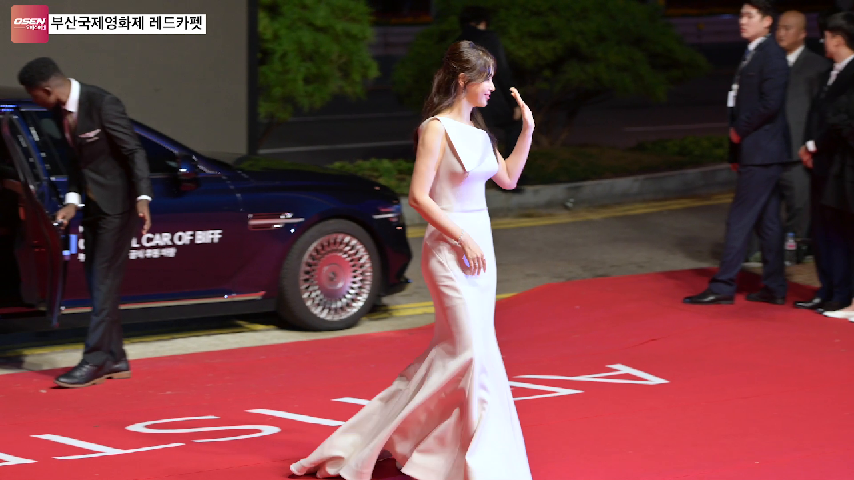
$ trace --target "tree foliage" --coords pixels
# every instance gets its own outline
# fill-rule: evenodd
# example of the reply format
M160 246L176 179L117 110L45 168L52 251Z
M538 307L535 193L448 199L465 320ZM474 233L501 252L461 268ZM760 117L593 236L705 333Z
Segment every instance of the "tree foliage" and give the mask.
M365 93L365 81L379 76L378 66L371 56L367 46L374 36L371 24L371 10L364 0L259 0L259 115L269 122L268 130L291 117L295 110L308 111L320 108L336 95L344 95L351 98L362 98Z
M661 15L660 8L631 0L445 0L439 2L439 15L434 23L419 33L406 56L398 64L394 73L394 90L408 108L419 109L430 90L433 73L439 68L443 54L459 33L457 15L465 4L474 3L487 7L492 13L491 29L499 33L521 94L534 112L537 123L537 140L540 145L558 145L565 140L580 109L611 94L622 96L640 96L659 101L666 100L668 89L674 84L705 74L710 66L701 54L686 45L670 24Z

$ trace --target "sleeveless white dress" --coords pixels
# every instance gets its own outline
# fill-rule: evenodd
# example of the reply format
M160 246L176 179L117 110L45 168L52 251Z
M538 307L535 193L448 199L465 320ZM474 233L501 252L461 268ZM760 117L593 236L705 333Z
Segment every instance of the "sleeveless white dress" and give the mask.
M347 480L370 480L375 464L381 455L391 455L402 467L400 471L418 480L531 480L531 475L522 433L494 328L494 310L496 298L496 266L490 221L485 200L485 184L499 169L487 132L446 117L431 117L419 127L436 118L442 123L450 141L442 157L429 195L447 215L473 238L485 254L487 271L478 276L465 275L462 250L432 226L428 226L423 243L422 272L435 306L434 336L429 348L404 370L393 383L332 434L310 456L290 466L297 476L313 473L319 478L342 477Z

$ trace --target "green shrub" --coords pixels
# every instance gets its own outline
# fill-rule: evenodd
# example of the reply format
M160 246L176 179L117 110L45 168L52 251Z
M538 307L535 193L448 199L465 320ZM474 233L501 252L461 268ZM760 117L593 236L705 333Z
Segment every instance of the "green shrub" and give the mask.
M309 112L318 109L338 95L353 99L366 97L366 81L380 76L379 68L369 49L374 33L371 24L371 7L363 0L258 0L258 32L259 46L258 59L259 116L268 122L258 142L259 147L276 127L289 119L295 111Z

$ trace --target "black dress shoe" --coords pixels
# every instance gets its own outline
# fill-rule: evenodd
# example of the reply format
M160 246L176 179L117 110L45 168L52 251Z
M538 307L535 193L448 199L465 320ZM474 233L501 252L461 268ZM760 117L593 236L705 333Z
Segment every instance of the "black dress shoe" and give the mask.
M121 372L117 372L111 371L116 367L109 363L101 366L91 364L82 359L79 364L69 371L55 379L55 383L60 386L67 388L81 388L99 384L110 378L129 378L129 371Z
M687 297L683 299L683 303L698 305L718 305L725 304L729 305L734 303L734 295L723 295L717 294L709 290L705 290L704 292L696 295Z
M777 305L785 305L785 297L779 297L769 290L764 288L759 291L746 295L746 300L754 302L762 302Z
M822 308L824 304L824 300L819 297L816 297L812 299L807 301L800 301L794 302L794 307L799 309L818 310Z
M840 310L849 306L840 302L828 301L823 304L820 308L816 308L815 311L818 313L822 313L832 311Z
M112 364L112 365L109 371L112 379L126 379L131 377L130 367L127 359Z

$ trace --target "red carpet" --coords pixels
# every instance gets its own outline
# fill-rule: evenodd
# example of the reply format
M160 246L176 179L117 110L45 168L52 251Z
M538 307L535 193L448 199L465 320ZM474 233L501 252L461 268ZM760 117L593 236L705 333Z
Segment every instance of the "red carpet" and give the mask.
M680 304L683 296L701 291L710 272L692 271L590 280L547 285L500 302L497 315L498 335L512 381L530 385L514 388L535 479L634 480L658 479L773 480L854 479L854 324L784 307L738 301L734 306L693 307ZM311 451L334 427L318 419L345 420L360 407L334 399L368 399L383 388L429 343L431 328L134 361L134 378L80 390L52 389L54 371L0 376L0 476L3 480L88 479L262 480L288 478L287 465ZM382 462L374 478L395 478L394 462ZM795 286L790 298L808 298L811 292Z

